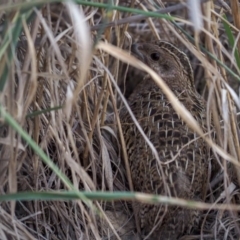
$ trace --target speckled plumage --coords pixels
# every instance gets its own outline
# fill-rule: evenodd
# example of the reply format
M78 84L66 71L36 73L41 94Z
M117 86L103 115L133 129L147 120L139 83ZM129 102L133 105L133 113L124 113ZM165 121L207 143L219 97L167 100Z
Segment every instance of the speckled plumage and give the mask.
M153 144L158 152L161 163L158 163L152 151L133 122L126 109L121 110L121 115L122 126L126 144L132 178L135 191L158 194L186 199L203 200L205 193L208 173L209 151L205 142L181 120L162 91L148 75L134 89L128 100L129 105L139 123L147 136ZM186 55L171 44L164 41L160 41L152 44L146 43L135 44L132 48L132 53L157 72L175 94L179 100L190 112L198 122L205 132L207 132L206 114L205 103L201 96L196 92L194 85L192 69L190 64ZM178 207L167 207L163 205L153 205L139 204L138 211L138 215L142 231L142 235L147 236L156 225L156 228L148 239L177 239L181 236L190 232L192 227L197 220L198 211L188 210Z

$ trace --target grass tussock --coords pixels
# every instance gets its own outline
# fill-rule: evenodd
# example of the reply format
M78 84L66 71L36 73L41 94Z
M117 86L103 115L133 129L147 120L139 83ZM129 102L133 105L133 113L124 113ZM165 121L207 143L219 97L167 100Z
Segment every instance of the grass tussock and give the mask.
M197 6L190 4L187 9L181 1L132 1L119 1L118 6L96 1L61 1L47 4L43 1L16 1L11 5L7 1L0 4L0 125L0 239L137 239L136 232L137 226L131 200L153 203L160 203L204 210L199 228L190 236L180 239L237 239L240 235L239 213L240 205L240 180L239 113L240 51L239 30L240 22L238 1L201 1L201 11L193 15L193 10ZM133 190L119 114L122 105L127 103L124 97L139 80L142 76L142 71L148 72L161 88L184 121L202 137L203 137L212 149L217 162L210 167L206 199L205 203L128 192ZM180 48L188 55L194 71L196 88L206 99L209 125L214 125L216 132L214 138L204 135L200 126L190 114L179 102L163 81L152 70L129 54L130 45L134 42L142 41L149 42L157 39L167 40ZM129 71L134 81L129 83ZM152 151L158 156L153 146ZM150 143L147 137L142 136Z

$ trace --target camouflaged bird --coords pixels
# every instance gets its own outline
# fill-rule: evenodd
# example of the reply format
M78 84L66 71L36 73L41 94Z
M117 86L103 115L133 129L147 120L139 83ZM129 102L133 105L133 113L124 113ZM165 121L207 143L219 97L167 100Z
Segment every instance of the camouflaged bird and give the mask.
M122 109L120 114L130 167L134 190L141 192L175 197L193 200L204 200L208 175L209 149L203 139L201 138L182 121L180 117L175 111L167 98L162 91L150 77L146 76L136 86L128 99L128 103L137 120L145 133L156 149L161 163L159 163L130 116L126 108ZM155 43L141 43L132 45L132 52L135 56L146 64L158 74L159 74L168 86L175 94L178 99L188 110L193 116L202 128L207 133L206 112L205 102L197 92L195 88L192 68L186 55L170 43L163 41L159 41ZM161 205L139 204L138 205L137 212L142 232L142 238L147 239L159 239L164 240L169 239L173 240L190 233L193 227L197 223L199 211L195 210L189 210L179 207Z

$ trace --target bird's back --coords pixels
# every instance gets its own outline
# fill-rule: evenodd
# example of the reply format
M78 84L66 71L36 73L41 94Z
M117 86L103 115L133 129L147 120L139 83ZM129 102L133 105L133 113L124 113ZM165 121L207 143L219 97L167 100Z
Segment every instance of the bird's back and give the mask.
M195 200L203 200L208 172L209 151L206 144L202 138L201 138L183 122L159 87L150 79L145 78L136 88L130 96L128 100L129 105L144 132L156 149L160 162L157 159L152 150L142 136L126 109L121 110L121 117L123 132L125 139L132 179L135 191ZM163 205L153 205L139 204L138 213L141 227L146 236L156 225L156 229L149 239L176 239L183 234L189 232L196 219L197 211L188 210L178 207L168 207L168 209ZM196 93L195 89L188 89L184 90L172 89L179 100L188 110L199 123L206 133L207 129L205 103L201 97Z

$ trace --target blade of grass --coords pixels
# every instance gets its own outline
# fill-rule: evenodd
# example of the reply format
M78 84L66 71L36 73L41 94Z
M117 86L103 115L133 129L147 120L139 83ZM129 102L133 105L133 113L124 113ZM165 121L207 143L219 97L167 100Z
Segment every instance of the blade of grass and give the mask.
M4 64L3 71L0 78L0 92L2 92L6 83L8 76L10 66L11 68L11 63L15 54L16 47L19 39L19 37L22 31L22 20L20 19L24 18L28 23L31 20L34 15L33 11L29 11L25 13L20 13L22 12L18 11L13 18L11 23L5 25L5 28L2 34L3 34L4 37L2 45L0 49L0 60L1 64Z
M200 49L209 56L213 59L220 65L230 74L236 79L239 81L240 81L240 76L238 75L234 72L227 66L223 63L215 56L211 53L205 48L201 45L199 45ZM174 26L180 30L188 39L190 41L193 43L195 43L195 39L189 34L181 27L173 21L174 22L172 22Z
M92 207L92 203L87 200L85 196L80 193L72 184L68 178L62 173L58 166L53 163L53 162L44 152L36 143L21 127L12 117L11 115L6 112L2 106L1 104L0 107L0 114L9 125L10 126L22 137L34 151L36 154L40 156L44 163L48 165L51 170L55 172L55 173L68 188L75 191L75 193L79 195L79 198L83 200L88 206Z
M225 31L228 38L228 42L231 47L233 48L235 43L234 35L233 34L230 27L229 23L228 23L226 15L224 13L223 18L226 20L224 21L225 20L222 21L224 26ZM239 53L237 49L235 49L234 54L237 65L240 70L240 60Z
M127 12L135 14L140 14L149 17L153 17L164 18L169 20L173 20L175 18L166 14L161 14L157 12L147 12L139 9L113 5L95 2L93 1L89 1L75 0L74 3L85 6L89 6L98 8L102 8L110 10L116 10L122 12ZM54 3L67 2L63 0L49 0L51 1L43 0L37 0L35 1L25 2L21 3L17 3L9 5L0 6L0 11L9 11L21 9L22 10L28 10L33 7L40 6L47 3Z
M37 116L43 114L53 111L58 110L63 108L63 106L57 106L55 107L46 109L38 111L35 111L26 115L26 118L32 118Z
M200 202L187 200L159 195L155 195L136 192L130 192L118 191L114 192L94 191L95 192L81 191L76 192L74 191L56 191L52 192L22 192L4 195L0 195L0 202L7 201L27 201L36 200L49 201L47 200L56 201L65 201L81 199L83 195L85 199L93 200L91 201L98 200L108 201L131 200L135 200L147 203L159 203L167 205L178 206L185 207L191 209L201 209L205 210L212 209L219 209L228 210L226 209L235 210L240 210L240 205L235 204L211 204Z

